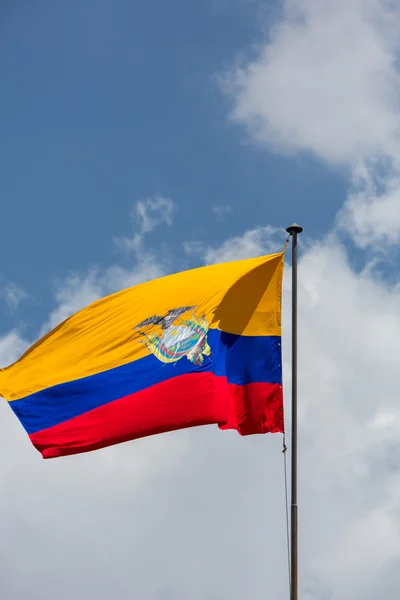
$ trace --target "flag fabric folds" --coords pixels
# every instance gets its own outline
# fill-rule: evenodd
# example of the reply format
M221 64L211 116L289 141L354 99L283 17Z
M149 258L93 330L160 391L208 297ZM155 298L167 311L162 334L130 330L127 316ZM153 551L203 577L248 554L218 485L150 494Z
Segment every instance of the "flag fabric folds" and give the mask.
M0 391L22 424L35 447L47 458L84 452L154 434L195 426L216 424L222 429L235 429L242 435L283 431L282 369L281 364L281 294L284 254L279 254L203 267L153 280L113 294L97 301L65 320L31 347L18 361L0 371Z

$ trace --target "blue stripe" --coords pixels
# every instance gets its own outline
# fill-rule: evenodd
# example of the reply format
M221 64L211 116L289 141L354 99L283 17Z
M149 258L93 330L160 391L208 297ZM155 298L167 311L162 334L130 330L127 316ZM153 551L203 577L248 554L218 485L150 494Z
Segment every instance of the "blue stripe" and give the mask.
M241 336L225 333L212 328L208 333L208 342L211 348L210 356L205 356L201 366L191 363L185 356L175 363L163 364L153 354L125 365L84 378L54 386L9 403L15 413L28 433L31 434L66 421L112 401L130 395L179 375L200 372L211 372L218 376L225 376L229 383L241 385L257 382L282 384L281 363L281 338L276 336L260 337Z

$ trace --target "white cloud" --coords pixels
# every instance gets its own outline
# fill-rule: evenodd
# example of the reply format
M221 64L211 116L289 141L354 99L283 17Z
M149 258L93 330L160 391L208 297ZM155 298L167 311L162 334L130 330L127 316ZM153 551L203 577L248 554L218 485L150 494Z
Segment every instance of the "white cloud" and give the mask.
M204 260L205 264L219 263L227 261L259 256L276 252L280 252L283 248L288 235L284 229L277 228L270 226L267 226L247 231L243 236L236 236L219 245L211 246L203 242L194 240L183 242L184 252L190 256L197 256Z
M232 212L233 211L233 207L225 204L226 205L219 205L213 206L213 211L216 216L218 219L222 219Z
M235 96L235 104L232 114L233 119L246 125L255 138L276 150L288 152L309 151L329 162L355 164L364 159L398 151L400 78L394 62L399 43L396 31L399 24L399 13L386 2L378 0L300 0L296 2L289 0L284 3L284 16L269 31L269 39L260 49L257 59L233 73L230 80Z
M214 248L212 247L205 248L202 253L206 264L225 262L229 260L238 260L244 258L258 256L281 251L284 245L287 234L284 229L275 228L271 226L263 227L247 231L243 236L237 236Z
M358 247L365 249L370 245L380 249L385 243L396 244L400 243L400 174L393 170L386 178L380 180L364 168L359 168L354 174L352 186L346 203L338 215L337 222L338 227L350 233Z
M10 283L5 285L1 295L5 300L10 310L15 310L23 300L27 298L26 292L20 287L14 283Z
M185 253L190 256L202 256L207 250L208 246L204 242L197 240L191 240L189 241L184 241L183 244L183 248Z
M134 229L134 231L131 237L119 237L114 239L116 246L128 255L144 255L144 243L146 235L161 225L171 226L173 222L173 218L176 207L173 201L169 197L155 195L157 196L144 198L136 202L131 215Z
M135 223L136 222L141 233L147 233L151 231L156 227L161 224L171 225L172 223L175 206L172 200L168 197L156 195L156 196L143 199L137 202L132 216Z
M308 152L329 164L344 166L358 184L351 190L339 225L361 246L397 243L400 237L400 221L397 217L400 185L400 74L398 69L400 12L398 3L385 0L285 0L280 18L268 28L266 39L258 48L255 58L230 72L224 80L233 102L231 118L246 127L252 139L276 152L289 153Z
M0 338L0 364L5 365L9 364L17 359L26 349L29 345L28 341L24 340L17 330L13 330Z
M64 281L60 283L55 295L57 306L51 313L49 321L42 329L42 334L54 327L85 306L93 302L103 295L104 290L98 274L94 269L86 275L82 276L76 274L70 276Z

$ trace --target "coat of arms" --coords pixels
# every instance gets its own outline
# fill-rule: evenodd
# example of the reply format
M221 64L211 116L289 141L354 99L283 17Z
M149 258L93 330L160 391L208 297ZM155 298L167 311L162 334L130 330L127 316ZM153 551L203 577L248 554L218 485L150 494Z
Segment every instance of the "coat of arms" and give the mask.
M135 328L143 338L142 343L161 361L165 363L173 363L186 356L189 361L196 365L202 365L205 356L210 356L211 349L207 341L207 335L209 326L204 315L198 318L194 312L195 306L171 308L164 317L154 315L139 323ZM149 328L148 332L143 329L149 327L162 329L153 333ZM189 313L186 319L181 318L185 313Z

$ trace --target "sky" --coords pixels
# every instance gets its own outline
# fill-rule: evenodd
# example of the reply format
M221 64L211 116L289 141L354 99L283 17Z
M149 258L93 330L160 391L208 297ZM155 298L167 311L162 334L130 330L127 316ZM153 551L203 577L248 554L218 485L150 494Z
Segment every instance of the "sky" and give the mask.
M304 227L299 246L299 451L300 599L305 600L370 600L400 596L400 510L398 367L400 328L399 244L400 240L400 4L395 0L226 0L129 2L125 0L32 1L2 2L0 24L0 186L3 254L0 269L0 365L7 366L47 330L98 297L141 281L198 265L265 254L283 248L286 227L296 220ZM207 427L161 435L74 457L43 461L4 401L0 403L0 594L8 600L33 599L139 598L145 600L288 599L288 579L282 446L281 435L247 437ZM288 256L283 287L283 339L286 422L290 425L290 260Z

